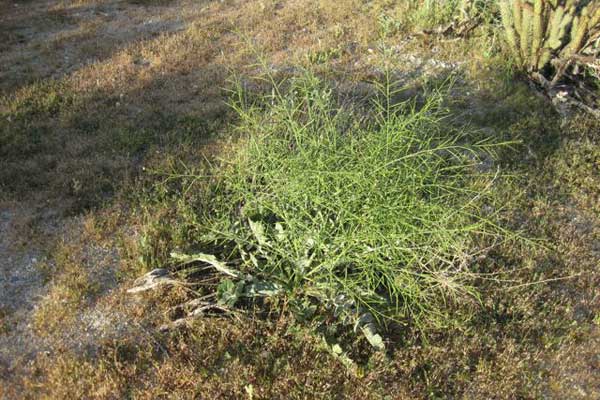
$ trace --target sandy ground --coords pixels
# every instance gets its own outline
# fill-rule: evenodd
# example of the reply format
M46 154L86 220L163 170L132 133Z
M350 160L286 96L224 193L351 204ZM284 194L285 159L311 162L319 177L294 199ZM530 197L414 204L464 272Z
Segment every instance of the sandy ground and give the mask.
M49 337L39 334L33 325L36 308L47 293L54 262L47 255L58 240L75 240L74 235L81 235L83 217L66 217L57 210L14 203L5 203L0 206L0 375L9 381L12 374L25 373L29 362L41 354L67 350L92 353L100 342L107 340L133 334L130 320L104 300L111 298L118 285L115 274L118 264L118 257L114 249L100 247L91 242L84 245L85 261L82 271L89 273L94 284L99 288L95 297L80 308L75 322L57 336Z
M38 264L43 262L44 252L39 246L28 244L26 240L20 244L16 234L19 226L18 221L19 216L23 214L29 215L33 210L21 207L0 207L0 311L2 331L0 335L0 374L8 374L13 363L20 357L30 357L43 348L42 344L37 340L30 327L31 314L36 302L44 293L44 280L41 272L38 268Z

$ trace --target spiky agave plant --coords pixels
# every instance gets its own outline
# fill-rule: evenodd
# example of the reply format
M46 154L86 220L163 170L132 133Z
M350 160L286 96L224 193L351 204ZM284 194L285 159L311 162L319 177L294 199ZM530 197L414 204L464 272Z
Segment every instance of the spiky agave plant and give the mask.
M579 62L588 63L595 63L598 55L596 50L591 50L600 39L600 2L593 0L500 0L500 7L507 40L510 48L518 64L533 77L551 87L558 83L569 66Z

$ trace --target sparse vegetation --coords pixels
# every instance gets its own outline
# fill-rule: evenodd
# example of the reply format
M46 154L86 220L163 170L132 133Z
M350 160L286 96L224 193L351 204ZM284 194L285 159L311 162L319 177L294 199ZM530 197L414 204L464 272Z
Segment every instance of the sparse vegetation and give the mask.
M551 44L543 35L537 55L532 52L536 2L526 2L531 13L526 56L504 41L499 1L377 0L373 1L251 0L204 1L172 0L49 2L0 3L0 376L0 399L37 398L426 399L586 399L599 397L597 355L600 341L598 287L600 225L599 120L565 108L559 115L519 72L538 73L551 83L576 29L566 28L559 47L539 70L541 52ZM597 41L589 30L557 89L586 94L575 82L597 91ZM129 293L135 279L156 268L174 282L137 295ZM542 35L549 34L544 18L573 3L575 17L597 2L542 1ZM265 56L261 65L253 65L256 52ZM596 61L575 67L581 56ZM205 312L193 304L219 306Z

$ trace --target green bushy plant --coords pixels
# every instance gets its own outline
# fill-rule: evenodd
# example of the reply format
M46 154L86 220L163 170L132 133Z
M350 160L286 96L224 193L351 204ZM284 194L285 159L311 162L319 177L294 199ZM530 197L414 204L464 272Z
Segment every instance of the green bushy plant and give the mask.
M304 318L315 313L316 309L329 310L337 317L360 328L374 346L382 346L374 326L390 321L444 324L448 304L456 300L477 297L476 290L472 286L471 262L479 250L478 240L484 237L504 238L505 232L493 222L498 209L490 195L497 174L477 168L483 156L492 156L497 145L485 140L475 141L470 131L453 128L443 110L441 93L434 91L420 108L411 101L395 105L392 100L397 91L390 83L378 85L380 95L374 100L372 109L360 110L339 106L331 89L315 76L308 74L282 83L273 82L273 94L249 101L241 88L233 105L240 118L240 144L212 182L210 208L202 215L199 231L205 231L196 244L203 252L186 260L207 262L234 280L219 287L229 306L235 305L237 298L258 293L257 285L269 288L269 293L286 294L291 308Z

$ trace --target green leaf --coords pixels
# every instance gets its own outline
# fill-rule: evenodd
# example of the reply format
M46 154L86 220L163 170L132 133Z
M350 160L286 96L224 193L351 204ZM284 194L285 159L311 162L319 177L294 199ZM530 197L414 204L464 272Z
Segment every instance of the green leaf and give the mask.
M381 336L378 334L374 323L369 323L361 327L362 332L370 344L376 349L380 351L385 351L385 345Z
M353 359L343 349L338 343L329 344L324 336L323 341L328 349L332 354L335 357L351 372L356 373L357 371L357 366Z
M197 253L190 255L174 251L173 250L170 254L172 258L176 259L183 264L188 264L194 262L203 262L209 264L213 267L218 271L232 277L239 278L241 277L241 273L237 271L230 269L225 263L220 261L213 255L201 253Z
M343 353L343 350L339 344L336 343L331 346L331 349L335 354L340 355Z
M244 282L242 281L235 283L229 279L223 279L217 287L217 292L218 302L229 307L234 307L241 295L243 291L244 287Z
M267 297L274 296L282 292L281 286L275 283L264 281L256 281L245 286L244 296L251 297L256 297L265 296Z
M257 221L255 222L250 219L248 220L250 228L257 241L260 246L268 246L268 241L265 233L265 229L262 223Z
M278 241L283 241L285 238L286 237L284 229L282 225L279 222L275 224L275 228L276 234L275 236Z

